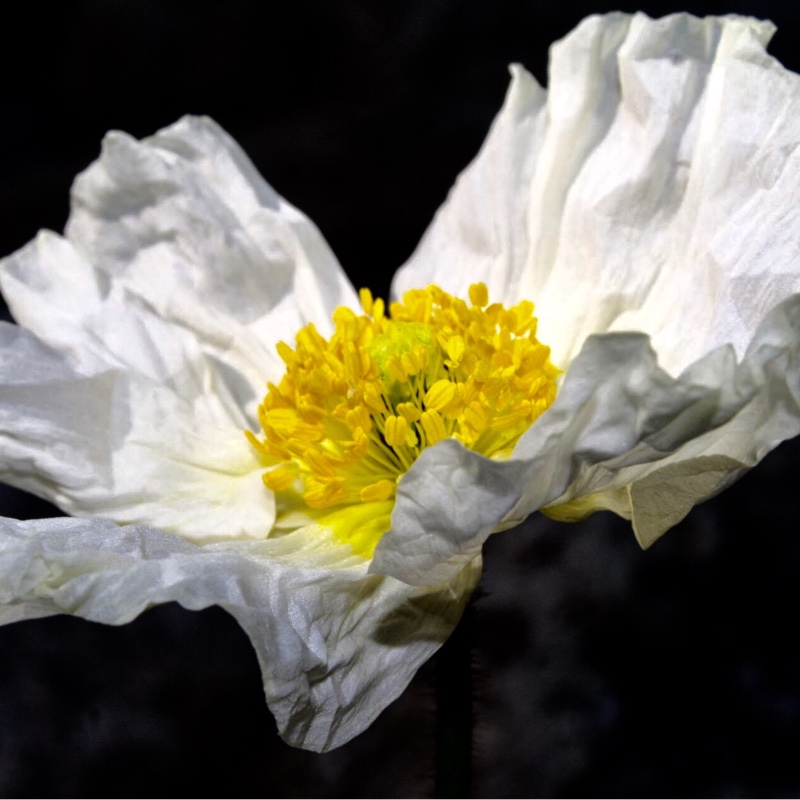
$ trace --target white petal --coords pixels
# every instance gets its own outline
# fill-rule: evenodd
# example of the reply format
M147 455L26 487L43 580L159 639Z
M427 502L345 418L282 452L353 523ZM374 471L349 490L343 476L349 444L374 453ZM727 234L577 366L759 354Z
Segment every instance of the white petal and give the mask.
M525 263L532 246L528 223L528 197L536 169L536 157L547 131L545 110L546 94L531 75L517 64L511 67L512 82L503 105L478 156L459 178L412 257L396 274L393 283L393 295L399 298L407 290L435 284L456 296L464 296L471 282L486 282L492 302L519 298L520 266Z
M373 574L387 574L413 585L434 585L451 579L480 552L483 543L514 506L521 487L511 481L502 463L478 456L452 439L446 439L424 451L399 482L391 527L382 537L376 548L370 569Z
M273 346L312 319L323 329L330 325L330 312L340 302L356 303L353 291L315 228L264 183L235 144L212 121L187 118L142 144L118 133L107 138L102 158L76 180L68 239L44 231L26 247L0 263L0 283L18 321L68 358L64 362L42 349L47 375L37 379L22 368L35 344L18 342L6 355L6 373L14 373L3 390L6 409L2 433L10 442L1 459L7 481L40 494L74 515L102 514L119 522L148 522L195 540L267 536L274 520L274 498L259 479L262 466L242 435L244 427L254 427L255 410L267 378L277 379L284 369ZM51 410L44 406L62 386L82 388L64 392Z
M452 584L420 591L387 577L367 576L364 562L349 555L349 546L332 546L315 529L303 530L271 541L199 547L150 527L117 527L105 521L60 519L22 523L0 517L0 623L64 612L107 624L124 624L153 604L175 600L188 609L201 609L216 603L233 615L251 637L261 665L266 696L282 736L291 744L319 751L339 746L361 732L404 689L418 668L449 636L479 575L480 559L468 566Z
M104 272L152 305L162 316L194 331L200 339L228 336L234 324L263 333L270 345L277 338L268 312L274 312L292 333L309 321L329 326L331 313L339 304L357 304L353 289L315 226L302 214L283 199L262 179L240 147L209 118L187 117L140 143L118 131L106 135L100 160L78 177L73 188L73 210L66 230L70 240Z
M289 338L310 320L328 331L332 310L342 304L358 307L356 294L314 224L270 188L234 141L210 119L187 117L140 143L119 131L106 135L101 157L76 179L72 194L72 210L67 229L68 244L59 244L50 233L0 264L0 284L16 319L54 347L73 350L96 349L110 331L138 317L148 329L156 317L165 335L150 338L157 347L150 359L158 359L161 345L175 350L174 341L193 340L214 360L229 389L252 418L266 380L279 380L284 368L273 347L279 339ZM114 360L142 362L138 339L118 334L111 349ZM53 314L41 313L42 304L56 310Z
M509 462L490 461L449 440L425 450L400 483L391 526L376 549L371 569L420 586L450 579L479 552L482 544L494 529L510 525L546 505L555 517L577 518L599 508L608 508L632 519L639 542L645 547L683 517L697 503L725 488L781 441L800 433L800 296L793 297L768 316L740 364L729 346L711 353L675 379L661 369L646 337L640 334L608 334L589 338L568 373L554 405L524 434ZM573 504L558 513L560 504Z
M800 288L796 234L800 221L797 187L800 168L800 78L782 67L763 50L774 29L770 23L734 17L698 19L682 13L659 20L614 14L589 18L552 50L546 106L533 79L518 70L505 105L482 152L461 178L414 256L397 277L396 291L434 281L463 294L469 281L486 280L494 296L507 302L528 298L536 301L540 338L552 347L555 362L566 369L589 334L611 330L639 330L650 334L662 366L674 375L715 347L731 342L740 358L766 312ZM518 179L509 179L509 163L518 166Z
M608 507L631 519L639 543L646 548L681 519L698 503L720 492L757 463L779 443L800 433L800 296L795 295L768 315L749 347L741 364L736 364L731 348L715 351L685 371L675 385L665 384L665 391L652 397L654 407L648 418L639 443L621 457L584 463L563 495L553 502L556 508L547 510L551 516L569 518L576 497L577 518L592 512L610 497L617 497ZM664 412L668 399L683 391L682 405Z
M0 333L0 479L48 499L69 513L80 515L101 514L120 522L145 522L158 525L194 540L216 540L231 537L263 538L268 535L275 517L274 498L261 481L262 466L243 434L243 419L231 418L222 387L199 387L186 399L165 385L132 372L109 369L86 376L68 365L63 357L37 342L33 336L18 327L2 323Z
M231 374L219 371L220 364L205 354L193 334L164 320L149 307L143 306L120 285L109 285L69 240L44 230L32 242L0 262L0 284L18 323L29 330L50 347L67 355L71 367L85 375L115 369L134 374L167 387L186 400L203 394L208 384L214 384L229 416L244 424L245 419L233 393L238 386L227 387L226 379ZM248 387L248 395L255 396L254 385Z
M86 377L68 368L57 355L43 346L30 334L8 323L0 323L0 479L49 499L55 499L58 483L68 492L77 492L108 489L110 484L110 441L113 437L112 424L112 402L120 376L110 371Z

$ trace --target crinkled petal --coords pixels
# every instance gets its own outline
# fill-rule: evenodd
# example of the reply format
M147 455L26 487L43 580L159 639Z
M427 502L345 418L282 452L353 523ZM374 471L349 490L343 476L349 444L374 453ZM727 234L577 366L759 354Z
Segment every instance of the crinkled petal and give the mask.
M107 286L88 259L81 254L69 240L47 231L43 231L25 247L0 262L0 284L18 322L51 348L62 353L74 371L86 375L114 369L166 387L182 398L191 400L205 393L213 385L224 414L242 427L248 422L235 397L236 385L229 386L216 361L204 352L194 335L167 322L151 309L136 303L120 285Z
M797 185L800 171L800 78L767 55L764 49L774 29L771 23L736 17L698 19L681 13L653 21L643 15L610 15L589 18L552 49L547 96L523 70L516 68L507 100L479 156L461 177L413 257L396 277L395 292L437 281L447 291L463 293L471 281L485 280L494 298L512 303L524 298L536 301L540 339L552 347L554 362L567 369L590 334L614 330L636 330L650 335L662 367L675 375L716 347L731 343L740 358L767 312L800 288L796 232L800 226Z
M396 274L393 283L393 294L399 298L405 291L434 284L457 296L464 296L471 282L485 282L492 301L515 302L522 296L520 288L521 269L528 259L532 245L529 227L529 196L536 173L538 153L542 146L547 132L546 93L531 75L518 65L512 65L512 81L504 103L476 159L461 175L411 258ZM556 217L559 208L553 207L550 214Z
M108 367L122 363L138 370L171 374L184 365L178 357L187 346L199 347L215 368L214 374L252 419L266 380L278 380L284 368L273 346L311 321L326 331L334 308L342 304L358 307L356 294L315 226L264 182L237 144L210 119L187 117L141 142L115 131L105 137L101 157L75 180L66 242L47 232L0 264L0 285L17 321L55 348L67 351L84 363L105 359Z
M467 566L451 584L419 590L387 577L367 575L364 560L352 556L348 546L337 546L313 527L270 541L200 547L151 527L118 527L106 521L62 519L21 522L0 518L0 624L64 612L107 624L124 624L152 605L175 600L188 609L201 609L216 603L233 615L250 636L262 667L266 697L284 739L291 744L319 751L339 746L365 729L404 689L418 668L448 638L479 576L480 559Z
M0 480L42 496L73 515L103 515L119 522L137 522L158 525L193 540L213 540L231 537L263 538L268 535L275 518L274 498L261 481L262 466L242 432L243 420L230 414L231 403L225 403L224 386L218 392L204 390L201 384L189 392L190 379L184 381L185 396L180 396L169 386L128 370L110 369L86 375L76 370L65 357L40 343L33 335L16 326L0 323Z
M573 519L604 507L631 518L639 542L646 547L687 514L693 505L721 491L783 440L800 433L800 296L792 297L768 315L740 363L730 346L712 352L674 379L660 367L646 335L617 333L590 337L569 370L555 403L523 436L509 461L490 461L449 439L425 451L399 484L391 528L378 544L370 570L423 586L448 580L473 558L492 531L507 526L544 507L556 518Z
M65 365L60 357L22 329L7 323L0 323L0 477L4 481L53 500L59 483L69 491L89 489L96 484L107 487L110 482L110 446L108 441L112 436L112 401L120 375L111 371L88 376L79 374Z
M639 543L645 548L685 516L693 506L725 489L781 442L800 433L800 296L795 295L770 313L757 332L741 364L736 363L732 348L722 348L688 368L676 382L686 390L686 409L660 420L656 411L652 415L651 428L636 446L621 457L585 466L564 495L555 500L549 515L566 519L583 517L613 497L609 508L631 519Z
M263 466L243 436L243 428L256 427L255 410L267 379L277 380L284 369L273 346L311 320L324 330L336 305L357 303L353 290L315 227L262 180L238 146L213 121L188 117L141 143L121 133L108 134L101 158L76 180L67 238L46 232L0 263L0 285L17 321L49 347L42 347L9 329L3 330L0 368L2 415L1 437L9 443L0 456L0 470L8 482L37 493L74 515L105 515L117 521L150 523L195 540L267 536L275 519L274 498L259 479ZM28 370L31 357L43 362Z

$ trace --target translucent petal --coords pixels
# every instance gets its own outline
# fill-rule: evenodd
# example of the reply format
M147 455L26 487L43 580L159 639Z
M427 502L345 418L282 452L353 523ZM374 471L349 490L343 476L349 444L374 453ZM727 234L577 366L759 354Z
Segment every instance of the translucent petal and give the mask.
M42 496L73 515L101 514L119 522L143 522L160 526L194 540L216 540L231 537L264 538L275 520L274 498L260 480L263 467L243 435L241 418L231 418L223 390L216 394L198 386L181 397L167 385L128 370L110 369L87 375L70 366L65 359L21 328L0 323L0 480Z
M66 245L47 233L0 264L0 285L16 319L48 343L60 348L101 350L97 343L114 325L133 326L132 317L149 329L155 316L166 335L151 338L156 347L150 358L159 359L161 346L175 350L175 341L192 340L218 365L217 372L252 419L265 379L278 380L284 367L273 349L278 340L313 320L324 329L337 305L359 306L356 295L320 234L310 221L269 187L234 141L211 119L188 117L140 142L118 131L107 134L100 158L75 180ZM139 340L118 335L111 348L114 360L141 362ZM56 310L54 314L41 313L42 304Z
M740 358L762 319L779 301L800 290L796 238L800 215L795 189L800 169L800 77L784 69L763 50L774 29L771 23L736 17L700 19L681 13L653 21L641 14L592 16L552 49L547 94L521 68L515 68L507 99L480 154L462 175L414 255L395 278L395 293L435 281L448 291L465 293L470 282L485 281L492 298L509 302L527 298L536 302L540 339L552 346L554 362L566 369L590 334L612 330L638 330L650 335L662 366L675 375L715 347L731 342Z
M218 403L224 404L225 413L241 427L247 422L236 396L245 377L238 375L238 383L225 380L235 374L223 370L221 362L206 353L192 333L172 324L128 294L120 284L110 286L69 240L47 231L43 231L25 247L0 262L0 284L18 322L50 347L64 354L72 368L84 375L111 370L119 370L165 386L188 400L206 394L208 386L214 385ZM247 387L251 394L256 388Z
M312 318L322 329L339 303L356 305L355 294L314 226L265 184L236 144L209 119L187 118L141 143L117 132L107 136L101 158L76 180L67 239L45 231L24 248L0 262L0 285L18 322L66 358L6 331L2 394L5 412L0 433L9 444L0 458L7 481L38 493L73 514L102 514L120 522L148 522L196 540L267 536L274 520L274 499L260 480L260 464L241 432L255 424L255 407L268 378L278 379L283 369L273 344ZM36 350L46 374L36 377L27 368L28 350Z
M190 610L217 604L232 614L250 636L261 664L267 700L282 736L291 744L319 751L339 746L365 729L404 689L418 668L447 639L479 577L480 559L471 564L449 585L417 590L390 578L367 575L364 560L351 557L349 547L331 546L329 538L310 528L270 541L199 547L148 526L119 528L106 521L62 519L21 522L0 518L0 624L65 612L107 624L125 624L151 605L174 600Z

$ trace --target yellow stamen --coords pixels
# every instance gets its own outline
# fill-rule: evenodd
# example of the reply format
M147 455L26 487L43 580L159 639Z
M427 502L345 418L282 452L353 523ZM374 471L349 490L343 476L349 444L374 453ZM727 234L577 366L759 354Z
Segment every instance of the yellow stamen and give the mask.
M450 368L457 368L465 352L465 342L463 337L459 335L454 335L447 340L445 349L450 360L445 363Z
M394 486L391 481L385 479L365 487L360 492L360 499L364 502L373 502L387 500L393 494Z
M397 407L397 412L409 422L415 422L419 420L421 416L421 411L417 405L410 403L399 403Z
M469 288L469 298L473 305L480 308L485 307L488 303L488 291L486 285L481 282L480 283L472 284Z
M359 294L364 315L341 306L333 314L335 333L326 341L310 323L297 334L294 349L282 341L277 348L287 370L279 385L270 384L258 414L264 436L246 432L252 445L271 468L262 477L267 487L276 492L300 492L308 507L319 509L338 507L332 531L361 554L369 557L386 528L398 481L425 448L450 437L486 457L507 458L519 438L555 398L558 369L549 361L549 349L537 340L533 303L524 301L510 308L490 302L485 284L469 286L470 305L434 286L405 293L402 302L391 303L391 317L385 317L385 305L365 288ZM349 533L347 508L353 508L352 524L364 528L357 537ZM366 524L372 504L381 512L380 522Z
M293 464L283 464L263 474L262 479L265 485L274 492L283 491L289 488L297 475L297 470Z
M399 447L405 444L406 439L409 428L407 420L401 416L388 416L385 421L385 426L384 435L387 444L392 447Z
M374 304L372 293L368 288L360 288L359 295L360 301L365 314L372 315Z
M447 379L442 379L433 384L426 394L423 401L426 408L432 410L439 411L446 407L452 400L455 394L455 387L453 383Z
M431 446L447 437L447 433L442 418L436 410L422 412L421 423L427 438L428 445Z

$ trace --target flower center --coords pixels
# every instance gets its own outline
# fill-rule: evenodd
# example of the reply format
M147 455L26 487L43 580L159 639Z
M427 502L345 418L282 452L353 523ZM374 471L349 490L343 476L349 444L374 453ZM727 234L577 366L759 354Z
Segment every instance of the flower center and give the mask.
M435 286L406 292L402 302L391 303L391 317L385 316L383 302L364 288L360 294L364 315L340 306L334 313L335 333L326 341L310 323L297 334L295 349L280 341L278 351L287 368L279 385L270 384L258 414L264 437L247 432L248 438L273 467L262 476L267 487L276 492L299 491L308 506L316 509L393 500L399 480L425 448L450 437L486 457L507 458L521 435L555 399L558 370L549 360L550 349L537 341L533 303L526 300L509 309L498 303L489 305L486 285L477 283L469 288L470 305Z

